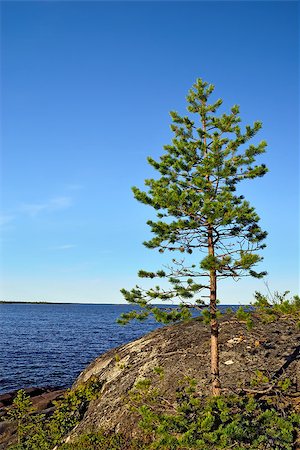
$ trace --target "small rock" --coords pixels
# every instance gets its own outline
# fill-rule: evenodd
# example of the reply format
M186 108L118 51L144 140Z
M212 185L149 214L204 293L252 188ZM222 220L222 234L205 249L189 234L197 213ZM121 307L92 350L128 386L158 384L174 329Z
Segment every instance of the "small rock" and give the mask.
M233 344L237 344L243 341L244 339L244 337L242 336L238 336L240 337L235 337L228 340L227 343L227 344L231 345Z
M223 363L226 365L230 365L234 364L234 361L232 360L228 360Z

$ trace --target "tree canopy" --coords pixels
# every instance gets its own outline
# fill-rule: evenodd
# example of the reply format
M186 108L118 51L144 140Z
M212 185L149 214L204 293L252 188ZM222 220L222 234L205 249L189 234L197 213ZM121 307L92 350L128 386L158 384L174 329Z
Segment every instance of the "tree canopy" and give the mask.
M258 252L265 247L264 240L267 234L259 225L259 217L254 208L244 197L237 192L237 185L242 181L264 176L267 171L265 164L255 164L256 157L265 152L267 143L263 140L257 144L248 144L263 126L258 120L251 125L240 127L239 105L234 105L229 113L217 113L223 103L221 99L210 102L209 99L214 90L214 86L198 78L187 95L188 115L182 116L173 110L170 114L172 119L171 128L174 134L171 144L163 146L165 151L158 161L149 157L148 162L158 173L158 177L145 180L146 191L136 187L132 189L136 199L156 210L157 220L148 220L153 237L143 244L150 249L157 249L162 253L167 251L179 253L180 257L173 257L170 264L156 271L139 270L138 276L142 278L153 278L168 279L170 288L157 286L147 289L137 286L131 290L121 289L127 302L141 306L143 310L135 310L122 315L121 322L125 323L133 318L144 319L153 314L157 321L167 322L185 319L191 316L190 307L202 308L206 305L201 295L204 290L208 290L210 300L207 312L215 342L212 347L218 355L217 346L218 329L217 318L217 284L219 280L230 277L236 280L244 276L263 277L266 272L256 270L256 266L262 259ZM154 304L159 300L168 302L179 299L180 307L165 310ZM218 361L213 365L218 366Z

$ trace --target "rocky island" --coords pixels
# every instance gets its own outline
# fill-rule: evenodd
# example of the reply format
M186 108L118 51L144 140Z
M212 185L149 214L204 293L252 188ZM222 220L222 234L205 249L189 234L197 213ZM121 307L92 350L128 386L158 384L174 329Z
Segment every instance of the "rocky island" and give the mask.
M103 430L133 437L137 435L139 430L137 417L128 406L128 396L138 381L147 379L171 405L176 403L178 387L183 379L197 379L197 392L204 396L209 393L210 385L209 348L210 333L208 327L201 321L194 319L187 322L164 327L154 331L135 341L109 351L99 357L82 372L72 387L72 392L94 380L98 381L99 394L86 405L79 422L63 439L67 442L72 442L85 433ZM259 388L262 392L269 389L270 383L284 377L290 380L290 401L295 409L299 411L300 405L299 389L300 385L300 332L292 318L283 317L271 323L265 323L254 318L254 326L250 331L243 321L239 321L233 316L224 315L220 321L220 365L222 386L224 393L234 393L254 390L252 382L258 371L266 377ZM16 428L4 421L0 429L2 433L0 449L3 450L16 439ZM57 392L48 396L48 402L40 401L40 408L51 414L52 400L62 393ZM9 408L9 404L2 403L2 413Z

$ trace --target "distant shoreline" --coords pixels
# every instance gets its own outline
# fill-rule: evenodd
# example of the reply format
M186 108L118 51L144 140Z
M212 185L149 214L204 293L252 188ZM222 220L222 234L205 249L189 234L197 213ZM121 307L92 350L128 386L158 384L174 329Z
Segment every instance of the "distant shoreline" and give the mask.
M66 302L56 302L38 301L6 301L0 300L0 304L64 304L68 305L70 304L74 304L76 303Z
M38 301L18 301L0 300L0 304L37 304L58 305L98 305L105 306L103 305L120 306L131 306L126 303L91 303L69 302L60 302ZM237 307L241 306L245 307L249 307L249 304L221 304L217 306L219 307L220 306L224 308L227 307ZM173 307L177 307L180 305L174 304L166 304L163 303L159 304L153 304L153 306ZM134 307L133 304L132 307Z
M127 305L127 303L90 303L70 302L59 302L39 301L12 301L0 300L0 304L37 304L58 305L113 305L118 306ZM171 306L167 304L166 304L163 306Z

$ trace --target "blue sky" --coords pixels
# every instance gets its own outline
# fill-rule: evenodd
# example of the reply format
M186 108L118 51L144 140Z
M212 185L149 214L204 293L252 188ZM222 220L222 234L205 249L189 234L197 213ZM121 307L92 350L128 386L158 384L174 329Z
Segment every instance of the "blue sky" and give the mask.
M139 268L152 269L161 267L161 255L143 247L142 242L150 236L146 221L154 213L133 198L130 187L134 185L142 187L144 178L155 175L146 161L148 154L158 159L164 145L171 142L169 110L185 113L185 95L198 76L216 85L216 98L222 97L226 108L239 103L244 125L260 119L264 126L258 137L268 141L268 150L262 159L271 171L263 178L245 184L240 188L256 208L269 235L261 269L267 269L270 289L298 291L299 267L299 226L298 93L298 3L286 1L262 2L169 2L2 2L2 181L1 192L2 286L1 299L111 303L123 301L119 289L132 287L138 281L136 273ZM228 280L219 286L219 297L222 303L248 303L256 289L266 291L263 281L245 279L237 283Z

